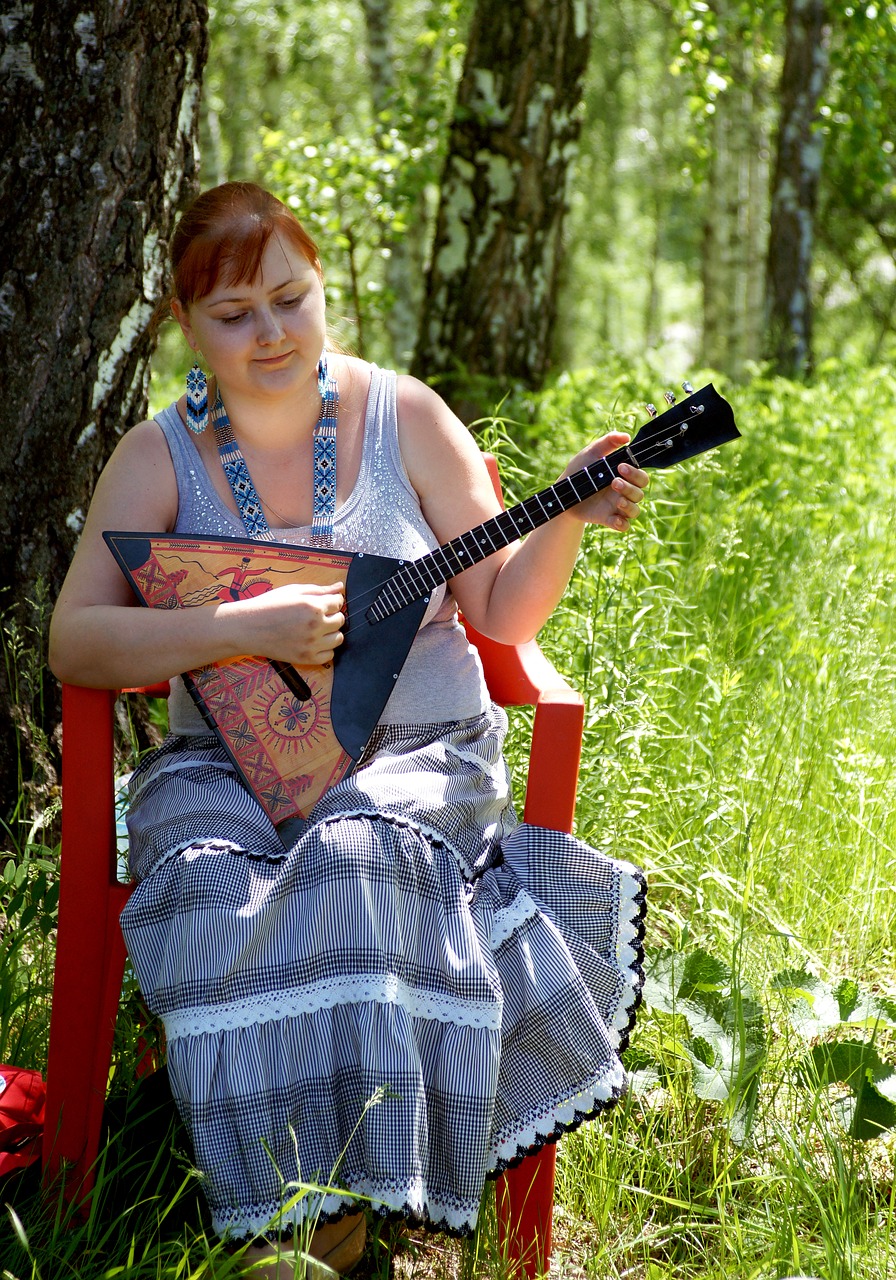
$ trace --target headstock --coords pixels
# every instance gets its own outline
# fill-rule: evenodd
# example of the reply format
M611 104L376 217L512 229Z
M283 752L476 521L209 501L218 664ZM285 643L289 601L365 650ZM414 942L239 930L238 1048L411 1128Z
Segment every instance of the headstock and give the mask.
M688 381L683 384L685 398L677 403L673 393L666 391L663 396L670 407L658 416L654 405L646 405L651 419L641 427L630 444L619 453L629 454L639 467L665 468L740 437L730 404L709 383L696 392Z

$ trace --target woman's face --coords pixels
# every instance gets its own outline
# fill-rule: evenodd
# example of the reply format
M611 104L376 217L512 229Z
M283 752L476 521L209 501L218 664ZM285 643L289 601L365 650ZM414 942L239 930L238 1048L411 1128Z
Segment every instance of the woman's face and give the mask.
M316 384L316 368L326 337L323 285L314 267L295 247L273 234L263 252L259 270L253 281L233 284L221 279L209 294L186 306L176 300L171 306L192 349L202 354L224 393L269 398L291 393L313 376Z

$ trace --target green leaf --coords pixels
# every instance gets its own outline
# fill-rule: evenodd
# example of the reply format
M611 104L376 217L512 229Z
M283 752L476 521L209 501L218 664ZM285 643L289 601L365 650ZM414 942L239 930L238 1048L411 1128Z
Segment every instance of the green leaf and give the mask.
M706 1066L713 1067L716 1062L716 1055L710 1042L702 1036L697 1036L691 1041L690 1048L690 1056Z
M780 992L790 1000L789 1017L793 1027L804 1039L811 1039L821 1035L843 1022L842 1007L835 993L827 983L804 970L788 970L775 975L770 984L771 988Z
M14 1233L22 1247L30 1254L29 1243L25 1230L20 1218L12 1207L7 1204L6 1208Z
M839 1007L841 1022L849 1019L859 1002L860 994L858 983L851 979L846 978L839 983L834 992Z
M730 1085L730 1077L716 1066L705 1063L693 1053L689 1053L692 1067L692 1076L694 1092L698 1098L721 1103L727 1102L731 1094Z
M686 956L681 982L680 993L687 996L694 991L717 991L731 984L732 976L731 970L720 960L701 949L697 949Z
M872 1045L859 1041L841 1041L815 1046L798 1067L798 1072L809 1082L826 1086L837 1083L848 1085L853 1094L852 1105L840 1109L851 1137L863 1140L879 1137L883 1131L896 1126L896 1070L893 1065L883 1060Z
M852 1137L865 1141L882 1136L883 1132L896 1126L896 1104L883 1096L870 1082L865 1081L858 1092L852 1125L850 1131Z

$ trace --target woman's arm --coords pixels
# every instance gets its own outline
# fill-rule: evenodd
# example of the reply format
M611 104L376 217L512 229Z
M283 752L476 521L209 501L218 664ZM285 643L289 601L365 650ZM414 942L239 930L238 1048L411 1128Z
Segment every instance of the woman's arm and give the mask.
M498 551L452 580L451 588L465 616L481 632L503 643L522 643L534 637L553 612L566 587L575 562L586 523L599 523L624 532L635 517L649 477L643 470L623 464L611 486L528 534L524 539ZM427 520L442 544L497 514L500 509L484 461L472 436L435 393L412 378L399 379L399 425L402 455ZM571 474L624 444L629 438L623 433L611 433L578 453L562 474Z
M177 483L164 436L156 423L142 423L124 435L98 482L78 547L55 608L50 631L50 667L61 680L91 687L122 688L154 683L208 663L229 660L245 654L262 654L298 665L315 665L329 660L341 640L343 597L341 584L323 587L304 585L279 588L248 600L180 610L153 610L137 606L130 588L102 537L103 530L162 532L173 529L177 513Z

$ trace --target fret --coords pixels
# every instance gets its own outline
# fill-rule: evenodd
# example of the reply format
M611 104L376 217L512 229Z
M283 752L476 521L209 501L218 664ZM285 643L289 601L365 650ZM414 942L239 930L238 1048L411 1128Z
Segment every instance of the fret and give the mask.
M540 493L535 494L531 501L537 502L543 518L539 523L544 523L550 520L556 513L556 509L550 509L556 505L550 501L544 502L541 499L551 493L551 490L545 490Z
M418 561L405 563L399 571L400 586L408 601L417 599L429 589L431 584L426 579L425 572L425 563L428 557L423 557Z
M587 470L591 479L598 483L598 488L607 487L617 475L618 463L624 459L624 450L617 450L616 452L607 456L598 464L593 464ZM605 470L609 474L602 474ZM614 460L617 465L614 469Z
M584 469L575 473L567 479L575 495L578 502L598 491L599 486L597 482L592 479L587 469ZM579 487L583 480L587 486L584 493L580 492Z
M518 530L518 535L537 527L537 523L530 514L528 508L528 500L515 506L510 510Z
M408 577L412 580L416 579L419 584L423 586L424 590L438 586L446 580L434 564L432 552L414 562L412 575L409 571Z
M508 545L517 539L519 535L515 524L514 523L511 511L503 511L491 521L502 541L502 545Z
M462 535L459 540L462 544L467 556L469 559L469 564L476 564L489 553L481 549L476 538L479 529L473 529Z
M403 589L403 584L397 580L397 575L384 584L383 593L389 597L388 602L393 611L401 608L410 601Z
M557 481L553 487L561 507L564 511L577 504L580 500L568 476Z
M458 548L455 544L461 540L456 539L444 545L441 549L446 555L451 555L456 562L456 568L447 576L452 576L468 567L470 562L463 546Z
M477 546L477 550L480 554L480 558L484 558L493 551L498 549L501 543L496 544L490 537L487 524L482 524L472 531ZM488 550L484 549L488 546Z
M463 563L452 564L448 557L448 553L451 552L451 543L445 543L444 547L436 547L433 553L433 559L438 564L440 573L442 573L442 581L447 582L450 577L454 577L459 568L463 568ZM457 559L456 555L453 559Z
M543 494L540 492L533 495L522 504L531 523L533 528L539 527L548 522L557 512L549 512L541 501Z

